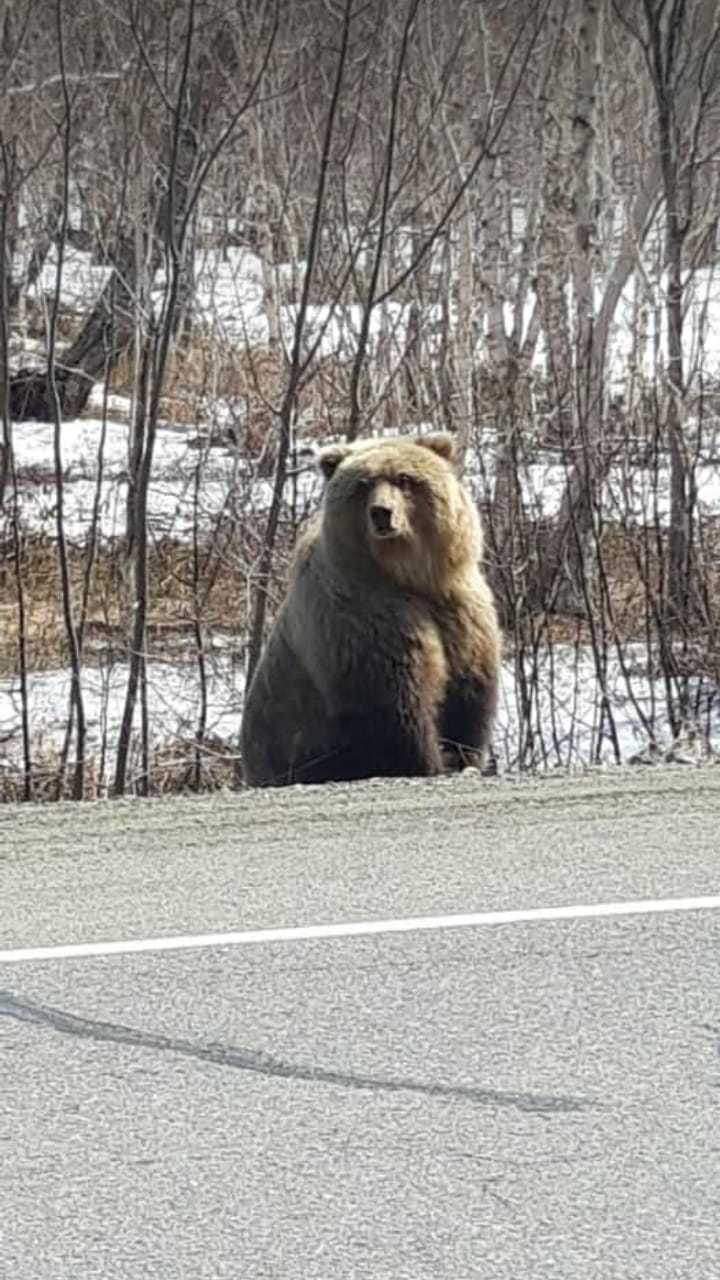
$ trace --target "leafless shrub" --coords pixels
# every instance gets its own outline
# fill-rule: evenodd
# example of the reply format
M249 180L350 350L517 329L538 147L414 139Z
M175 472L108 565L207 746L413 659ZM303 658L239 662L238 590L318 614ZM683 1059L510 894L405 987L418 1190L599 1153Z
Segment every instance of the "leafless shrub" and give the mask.
M720 92L720 18L710 0L669 4L511 0L500 7L404 0L402 5L241 2L222 11L206 0L159 8L121 2L117 11L46 0L7 11L0 74L0 237L2 265L0 320L0 752L5 794L26 798L210 786L234 776L233 742L245 668L251 670L283 593L293 541L320 498L309 478L313 445L323 439L442 426L452 431L487 527L487 565L507 636L507 675L497 754L506 767L546 767L628 758L630 741L659 758L670 743L717 737L720 672L720 515L711 477L720 457L720 356L716 349ZM36 692L50 672L72 668L72 700L64 726L39 737ZM97 413L92 444L80 464L69 448L67 419ZM46 455L27 461L31 410L54 424ZM194 699L176 715L162 678L178 670ZM125 680L124 718L95 723Z

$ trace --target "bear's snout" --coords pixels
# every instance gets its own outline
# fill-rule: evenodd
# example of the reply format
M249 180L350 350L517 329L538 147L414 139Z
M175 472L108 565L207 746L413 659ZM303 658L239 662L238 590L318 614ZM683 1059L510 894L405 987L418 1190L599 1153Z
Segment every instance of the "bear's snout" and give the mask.
M386 480L382 480L374 486L368 496L366 512L370 535L374 538L380 540L405 536L408 528L408 519L405 496L393 484Z
M378 504L372 504L369 510L370 521L374 533L379 536L387 536L395 532L393 521L393 513L392 509L386 506Z

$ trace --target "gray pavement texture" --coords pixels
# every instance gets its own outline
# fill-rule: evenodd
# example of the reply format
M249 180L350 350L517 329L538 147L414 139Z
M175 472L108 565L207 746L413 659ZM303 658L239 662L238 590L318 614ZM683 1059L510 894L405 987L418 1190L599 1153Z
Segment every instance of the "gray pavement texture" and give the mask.
M580 920L0 965L0 1275L30 1280L116 1280L140 1277L424 1280L428 1278L707 1280L718 1273L720 1239L720 910ZM195 799L0 810L0 948L235 929L720 893L720 767L611 772L516 783L457 780L382 783Z

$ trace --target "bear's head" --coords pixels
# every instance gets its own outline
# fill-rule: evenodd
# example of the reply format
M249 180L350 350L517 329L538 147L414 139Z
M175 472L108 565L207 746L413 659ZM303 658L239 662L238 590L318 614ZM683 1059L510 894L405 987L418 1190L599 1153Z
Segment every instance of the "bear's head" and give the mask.
M475 569L483 551L479 519L473 503L460 481L453 462L453 439L447 433L385 440L367 440L327 447L319 455L319 466L327 481L322 520L323 539L327 554L358 572L378 568L400 587L440 597L469 569Z

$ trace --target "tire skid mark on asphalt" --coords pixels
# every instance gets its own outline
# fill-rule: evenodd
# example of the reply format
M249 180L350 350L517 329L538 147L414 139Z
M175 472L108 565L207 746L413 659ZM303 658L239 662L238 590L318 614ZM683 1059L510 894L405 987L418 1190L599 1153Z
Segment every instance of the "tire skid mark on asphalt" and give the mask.
M91 1041L160 1051L268 1077L382 1093L414 1093L444 1101L464 1102L487 1107L510 1108L547 1118L559 1114L584 1112L599 1105L590 1099L569 1095L503 1091L463 1085L450 1085L399 1078L395 1079L356 1074L309 1065L290 1063L259 1050L223 1046L215 1043L199 1044L121 1025L88 1019L48 1006L37 1004L6 991L0 991L0 1017L53 1030L61 1034Z

